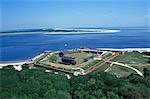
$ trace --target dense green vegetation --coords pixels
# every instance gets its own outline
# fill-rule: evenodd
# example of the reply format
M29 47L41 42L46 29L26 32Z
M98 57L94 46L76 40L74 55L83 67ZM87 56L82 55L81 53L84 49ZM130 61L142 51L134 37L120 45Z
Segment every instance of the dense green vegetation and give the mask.
M42 98L53 99L56 97L59 99L62 99L62 95L65 99L71 98L70 91L71 88L70 87L69 80L63 75L59 75L51 73L45 73L44 70L39 69L35 69L29 70L28 68L24 68L21 72L16 71L12 68L10 67L6 67L2 70L0 70L1 76L1 91L0 93L1 99L32 99L30 98L38 99Z
M130 76L123 78L117 78L116 76L110 75L106 73L102 72L94 72L86 76L81 76L74 78L71 79L71 85L73 89L73 98L77 98L94 99L100 98L105 99L117 99L121 98L128 99L147 99L149 98L150 90L150 86L149 82L150 78L150 69L146 68L145 70L146 72L145 77L141 77L137 75L133 74L130 75Z
M67 78L64 74L60 73L59 74L47 73L44 72L44 69L36 68L38 69L33 69L29 70L26 66L22 71L19 72L14 70L14 68L10 67L5 67L2 69L0 69L0 80L1 84L0 97L2 99L73 99L124 99L147 99L149 98L150 90L150 82L149 84L150 76L150 68L145 68L144 71L144 76L146 77L141 77L132 73L129 77L120 78L115 77L117 76L111 75L102 71L93 72L87 75L83 76L72 77L69 81Z

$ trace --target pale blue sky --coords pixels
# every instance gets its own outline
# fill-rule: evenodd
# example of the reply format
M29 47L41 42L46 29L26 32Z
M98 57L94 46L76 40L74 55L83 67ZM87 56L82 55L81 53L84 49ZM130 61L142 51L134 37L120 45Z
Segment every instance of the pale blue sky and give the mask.
M2 0L1 3L1 26L2 30L22 29L27 28L48 28L59 27L63 28L78 27L106 27L127 26L148 26L148 23L150 15L148 10L150 9L149 6L149 0Z

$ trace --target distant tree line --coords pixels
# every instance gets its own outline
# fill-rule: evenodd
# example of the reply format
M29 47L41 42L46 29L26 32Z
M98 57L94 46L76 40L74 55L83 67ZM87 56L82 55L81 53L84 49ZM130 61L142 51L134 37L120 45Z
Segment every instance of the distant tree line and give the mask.
M149 84L150 78L150 68L145 68L144 71L144 77L141 77L137 75L133 74L127 77L121 78L117 78L116 76L103 72L93 72L87 75L83 76L72 77L69 81L65 75L63 74L45 73L43 69L39 69L39 68L30 70L26 67L24 67L22 71L19 72L14 70L14 68L10 67L4 67L4 68L0 70L0 80L1 84L0 89L0 98L3 99L149 99L150 91L150 82Z

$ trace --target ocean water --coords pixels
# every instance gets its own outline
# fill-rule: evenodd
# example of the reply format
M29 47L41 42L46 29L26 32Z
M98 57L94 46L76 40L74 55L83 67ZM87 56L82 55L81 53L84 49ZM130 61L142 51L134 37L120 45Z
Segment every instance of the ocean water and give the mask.
M0 60L1 64L3 62L12 61L27 60L42 52L46 50L63 50L82 47L97 48L150 48L150 33L149 28L145 28L141 27L143 28L114 28L116 29L120 29L121 31L122 32L110 33L104 33L80 34L34 34L29 34L9 35L1 35L0 38L1 39ZM64 45L67 44L67 46Z

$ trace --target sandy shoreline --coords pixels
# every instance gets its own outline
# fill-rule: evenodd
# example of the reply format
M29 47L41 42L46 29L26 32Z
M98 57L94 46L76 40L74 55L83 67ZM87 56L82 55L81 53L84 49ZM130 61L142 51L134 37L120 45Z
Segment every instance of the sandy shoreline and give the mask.
M103 32L47 32L42 34L95 34L98 33L96 34L101 33L110 33L121 32L119 31L107 31Z
M95 33L93 34L98 33L110 33L121 32L121 30L82 30L84 31L76 32L25 32L11 33L0 33L0 36L7 35L15 35L28 34L90 34Z
M17 60L5 61L0 61L0 64L4 64L9 63L7 64L11 63L15 63L22 62L29 61L33 58L30 58L22 60Z
M101 49L102 50L108 50L112 51L110 50L117 51L145 51L150 52L150 48L119 48L121 49L115 48L97 48L97 50ZM36 57L36 54L35 57L34 57L30 59L24 60L22 60L18 61L20 60L16 61L7 61L3 62L1 61L3 63L0 63L0 67L6 66L7 65L11 65L24 64L30 62L31 60L32 59Z
M2 67L10 65L20 65L30 62L28 61L19 61L21 62L17 61L19 62L15 62L9 63L11 62L5 63L0 63L0 67Z

